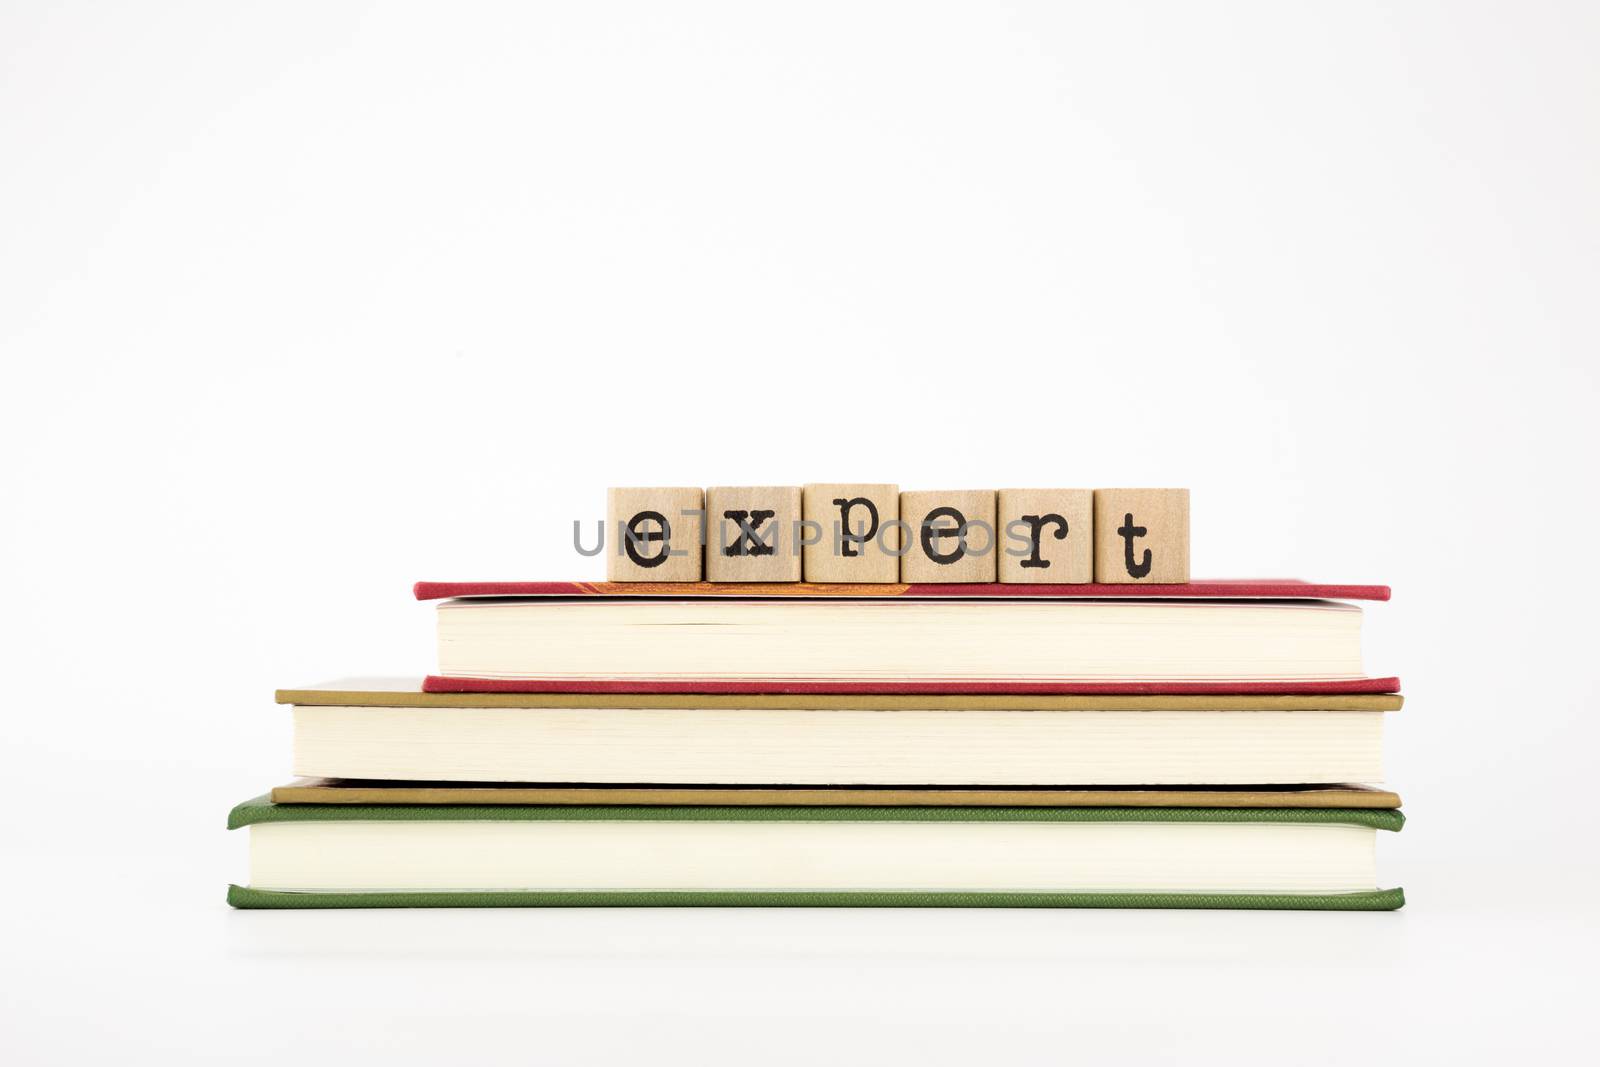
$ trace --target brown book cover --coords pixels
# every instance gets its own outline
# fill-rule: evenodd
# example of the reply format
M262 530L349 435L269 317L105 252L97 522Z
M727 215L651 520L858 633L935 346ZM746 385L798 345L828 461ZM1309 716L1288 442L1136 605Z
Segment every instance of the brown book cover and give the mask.
M579 785L563 784L462 784L303 778L273 789L269 797L274 804L429 805L534 805L892 807L1093 807L1392 809L1402 806L1396 793L1360 785L1147 787L1027 788Z
M276 690L277 703L316 706L468 708L677 708L681 709L754 708L837 710L1009 710L1310 711L1397 711L1403 706L1400 694L1326 694L1318 695L1240 694L1100 695L952 694L610 693L553 692L541 693L510 693L424 692L420 678L350 678L309 686Z

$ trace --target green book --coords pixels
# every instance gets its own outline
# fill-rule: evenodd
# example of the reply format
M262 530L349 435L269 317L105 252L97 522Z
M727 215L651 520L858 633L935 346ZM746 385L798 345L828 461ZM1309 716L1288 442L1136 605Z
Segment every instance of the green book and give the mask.
M1338 808L624 806L274 804L262 796L234 807L227 825L250 831L250 885L229 887L228 902L238 908L581 906L804 906L1217 908L1393 911L1405 903L1401 890L1377 888L1374 851L1378 830L1399 831L1405 818L1396 810Z

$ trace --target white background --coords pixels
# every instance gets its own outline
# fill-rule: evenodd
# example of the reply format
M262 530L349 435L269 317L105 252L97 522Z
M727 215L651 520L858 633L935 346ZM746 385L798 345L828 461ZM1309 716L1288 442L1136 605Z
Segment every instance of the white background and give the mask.
M1600 215L1600 20L1581 3L1101 4L1042 3L90 4L12 2L0 9L0 307L4 712L0 1051L14 1062L444 1062L1000 1062L1206 1059L1353 1062L1525 1055L1583 1058L1594 961L1595 491ZM599 514L606 485L788 483L877 479L909 486L1190 485L1195 576L1283 575L1392 584L1395 600L1369 610L1369 670L1403 675L1410 703L1389 725L1390 767L1412 823L1382 846L1380 868L1412 901L1400 914L773 911L234 913L221 896L244 872L244 836L221 829L228 807L288 777L288 720L272 689L355 673L423 674L433 663L431 610L408 597L413 579L598 577L570 548L570 520Z

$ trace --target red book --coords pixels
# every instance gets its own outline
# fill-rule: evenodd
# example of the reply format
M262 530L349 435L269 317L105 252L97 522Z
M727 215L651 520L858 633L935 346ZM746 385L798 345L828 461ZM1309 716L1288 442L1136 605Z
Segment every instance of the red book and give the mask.
M1178 599L1319 599L1385 601L1391 598L1388 586L1309 582L1290 579L1222 579L1196 581L1179 585L1083 584L902 584L740 583L652 583L499 581L455 582L419 581L413 587L417 600L469 597L723 597L921 598Z
M420 600L446 599L440 610L441 674L427 677L424 690L439 693L620 693L980 695L1337 694L1398 692L1398 677L1366 677L1359 669L1359 608L1341 601L1389 599L1385 586L1314 583L1290 580L1221 580L1172 585L873 585L551 582L418 582L414 591ZM953 599L977 602L958 613L936 605ZM1060 611L1022 606L1040 600L1063 602Z
M1049 682L993 681L981 682L922 680L889 681L760 679L723 680L671 679L481 679L427 675L422 691L432 693L715 694L760 695L880 695L1039 696L1062 695L1102 696L1119 695L1323 695L1399 693L1399 677L1368 678L1306 682L1287 681L1175 682Z

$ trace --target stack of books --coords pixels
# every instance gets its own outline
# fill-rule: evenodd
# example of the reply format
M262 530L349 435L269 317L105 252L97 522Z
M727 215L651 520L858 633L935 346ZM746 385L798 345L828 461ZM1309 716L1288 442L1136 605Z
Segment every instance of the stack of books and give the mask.
M1402 906L1402 891L1378 883L1375 839L1402 826L1399 796L1380 788L1383 717L1401 707L1398 681L1362 673L1360 602L1387 600L1387 588L1287 582L860 584L628 583L419 583L416 597L437 602L439 673L419 682L358 680L278 692L294 713L294 781L233 809L230 828L250 828L250 880L227 898L240 908L475 906L718 905L1278 908L1381 911Z

